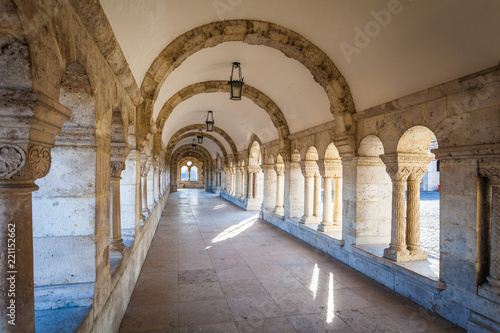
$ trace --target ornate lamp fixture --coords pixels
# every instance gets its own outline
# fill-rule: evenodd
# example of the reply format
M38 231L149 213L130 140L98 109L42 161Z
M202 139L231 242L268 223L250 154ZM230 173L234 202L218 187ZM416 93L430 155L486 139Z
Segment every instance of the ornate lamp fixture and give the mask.
M214 124L214 120L213 113L212 111L208 111L206 120L205 124L206 123L207 132L213 132Z
M243 81L240 64L239 62L233 62L232 67L231 74L229 83L230 87L230 99L233 100L241 100ZM233 73L235 69L238 69L239 79L233 80Z
M193 139L192 144L192 149L195 150L196 150L197 146L196 139Z
M197 137L197 142L198 144L202 144L203 142L203 138L204 138L202 133L202 129L199 129L199 131Z

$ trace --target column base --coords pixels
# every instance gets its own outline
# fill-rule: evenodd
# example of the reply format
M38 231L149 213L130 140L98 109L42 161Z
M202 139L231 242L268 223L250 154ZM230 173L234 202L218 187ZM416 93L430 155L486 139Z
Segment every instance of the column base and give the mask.
M420 250L415 252L411 252L406 249L398 249L391 247L384 249L384 257L391 260L398 262L415 261L422 261L427 260L428 256L426 251Z
M273 211L275 214L280 215L284 215L284 207L276 207Z
M123 254L126 250L127 249L125 245L123 244L123 240L121 239L117 241L112 241L110 244L109 251L109 255L110 259L121 259L123 258Z
M342 230L342 225L337 225L339 224L333 225L328 225L320 224L318 227L318 231L326 233L335 232L341 232Z
M149 217L149 216L151 212L150 211L148 207L147 209L143 209L142 213L145 218L148 217Z
M320 222L316 216L311 216L307 217L303 216L300 221L301 224L319 224Z
M495 279L491 277L487 277L488 282L484 283L478 287L478 295L485 298L497 303L500 303L500 280Z

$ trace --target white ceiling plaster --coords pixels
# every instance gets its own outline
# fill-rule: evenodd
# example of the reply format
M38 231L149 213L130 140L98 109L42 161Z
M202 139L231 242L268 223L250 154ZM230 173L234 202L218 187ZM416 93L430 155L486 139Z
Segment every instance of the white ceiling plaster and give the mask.
M250 100L245 98L237 102L229 100L227 93L212 93L206 94L196 95L179 104L174 110L165 124L162 138L164 143L168 143L172 135L179 129L192 124L204 124L206 119L207 110L212 110L214 114L215 126L224 130L231 138L234 141L238 151L247 149L253 132L260 138L263 143L274 140L278 138L278 134L267 113Z
M252 46L239 41L221 44L212 48L201 50L190 57L171 73L163 85L154 106L154 120L166 101L174 94L190 84L212 80L229 80L232 62L236 61L240 62L245 83L263 92L277 104L286 118L291 134L334 119L330 111L328 98L320 85L315 82L311 73L299 62L286 57L279 51L263 46ZM245 123L256 121L254 113L241 114L240 120ZM239 108L240 102L232 101L226 104L232 108ZM267 126L268 115L266 119L262 119L261 126ZM229 102L229 93L225 93L225 99Z
M498 64L500 52L500 41L497 36L500 29L500 0L422 0L418 1L404 0L306 0L299 1L279 0L223 0L217 1L195 0L150 0L146 1L130 0L102 0L101 3L139 86L148 68L161 51L178 36L198 26L223 19L256 19L276 23L299 33L313 42L329 56L346 79L351 89L357 111L362 110ZM387 11L389 4L399 3L397 14L391 14L390 21L372 34L366 46L358 47L359 53L352 55L349 62L339 46L344 42L353 46L357 27L364 31L367 26L376 26L376 21L371 12ZM226 12L216 7L220 3L228 4ZM288 82L286 88L296 83L300 88L303 82ZM256 87L261 85L262 79L255 77ZM274 89L263 93L273 96ZM277 56L268 61L282 61ZM217 59L212 59L209 63L217 63ZM250 78L249 70L245 75Z
M218 145L210 139L204 137L203 144L196 144L203 147L211 154L212 159L216 159L216 154L219 153L219 155L223 156L223 155ZM192 140L196 137L197 133L196 132L192 132L193 136L185 138L178 142L176 146L174 148L172 152L176 152L174 151L181 146L188 144L190 145L192 144Z

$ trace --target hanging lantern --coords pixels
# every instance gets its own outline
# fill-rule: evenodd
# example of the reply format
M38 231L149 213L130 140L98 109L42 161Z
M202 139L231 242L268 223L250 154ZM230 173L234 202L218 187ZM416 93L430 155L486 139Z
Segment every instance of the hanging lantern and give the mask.
M197 137L197 142L198 144L202 144L203 142L203 138L204 138L202 133L202 129L199 129L199 131Z
M193 139L192 144L192 149L195 150L196 150L197 146L196 139Z
M243 83L244 85L243 80L240 63L236 62L232 63L232 67L231 74L229 83L230 87L230 99L233 100L241 100L242 91ZM233 79L233 73L236 68L238 71L238 79L234 80Z
M206 124L207 132L213 132L214 126L214 120L213 113L212 111L208 111L206 120Z

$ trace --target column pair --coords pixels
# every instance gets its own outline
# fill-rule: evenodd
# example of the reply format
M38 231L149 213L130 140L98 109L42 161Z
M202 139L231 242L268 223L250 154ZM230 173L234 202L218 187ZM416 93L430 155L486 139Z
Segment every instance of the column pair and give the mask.
M323 215L323 220L318 227L318 230L324 232L338 232L342 231L342 166L340 158L339 160L325 160L320 162L320 173L324 179ZM333 205L332 202L332 178L333 180Z
M318 212L320 204L319 202L321 199L321 177L319 174L319 169L317 163L314 161L304 161L300 162L301 168L302 173L304 177L304 214L302 217L300 222L304 224L316 224L320 222L318 216Z
M420 240L420 191L419 189L420 181L427 171L427 167L434 157L432 154L412 154L397 153L393 154L380 155L386 166L386 170L391 178L392 184L392 205L391 228L391 239L390 246L384 250L384 257L396 261L404 261L427 260L427 252L421 249ZM407 187L407 200L405 200L405 187Z

